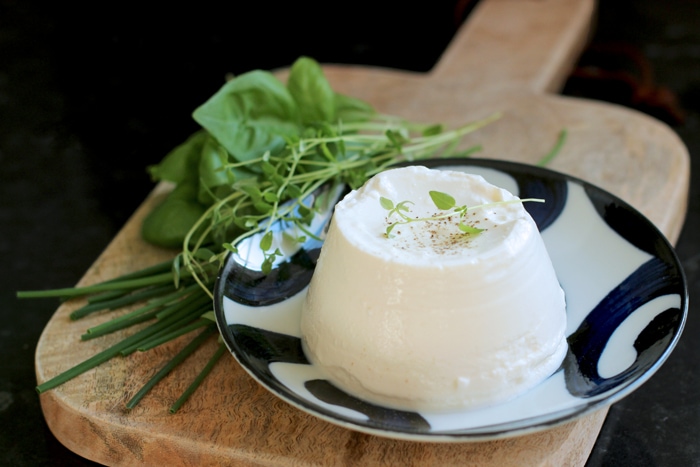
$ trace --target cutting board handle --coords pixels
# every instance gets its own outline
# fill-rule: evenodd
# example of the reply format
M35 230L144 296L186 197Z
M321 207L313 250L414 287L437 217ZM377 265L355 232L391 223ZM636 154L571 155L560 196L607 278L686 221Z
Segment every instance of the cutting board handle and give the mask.
M536 92L559 92L586 43L593 19L596 5L595 0L490 0L479 2L455 36L430 73L432 82L446 82L463 81L465 91L498 87L521 88Z

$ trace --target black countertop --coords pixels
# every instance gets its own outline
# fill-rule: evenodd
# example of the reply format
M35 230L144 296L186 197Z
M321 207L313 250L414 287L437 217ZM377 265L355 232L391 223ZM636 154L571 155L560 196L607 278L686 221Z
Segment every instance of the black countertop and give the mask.
M56 308L54 300L16 300L16 290L73 286L154 186L144 171L197 128L189 114L222 84L225 74L287 66L302 53L323 61L374 65L426 72L435 62L473 2L439 0L428 7L381 8L382 3L362 1L331 7L323 3L246 6L192 3L182 8L153 11L136 6L32 1L0 1L0 255L2 259L0 294L0 465L19 466L62 465L94 465L65 449L46 428L35 389L33 354L42 329ZM563 92L613 102L645 111L673 126L696 160L700 153L700 1L665 1L601 1L593 42ZM700 466L700 399L697 394L700 379L696 361L700 346L693 298L699 290L700 180L694 170L686 223L677 247L690 286L690 316L683 337L668 361L648 383L611 408L588 466Z

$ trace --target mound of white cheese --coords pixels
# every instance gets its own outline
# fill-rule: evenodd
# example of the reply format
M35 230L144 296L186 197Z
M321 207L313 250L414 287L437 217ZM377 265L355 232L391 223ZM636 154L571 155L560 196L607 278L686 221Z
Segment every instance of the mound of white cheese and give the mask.
M526 391L552 374L560 365L567 350L565 299L537 226L520 201L467 210L465 224L484 230L477 234L466 234L458 229L458 217L397 225L387 237L386 227L395 220L380 202L382 197L397 203L408 199L411 217L432 217L441 213L428 195L431 190L451 194L459 205L475 206L518 198L472 174L413 166L385 171L373 177L363 187L348 194L336 207L303 308L301 324L303 348L308 358L323 370L331 382L348 393L372 403L399 409L438 411L470 408L502 402Z

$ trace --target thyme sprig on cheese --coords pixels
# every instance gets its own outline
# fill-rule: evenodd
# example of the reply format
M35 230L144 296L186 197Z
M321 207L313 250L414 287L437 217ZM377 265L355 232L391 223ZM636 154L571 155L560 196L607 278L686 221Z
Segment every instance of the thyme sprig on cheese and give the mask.
M415 205L415 203L407 199L397 203L385 197L380 197L380 203L383 208L388 211L387 217L388 225L384 233L386 238L391 238L395 235L391 234L395 228L400 225L404 225L416 222L428 222L457 217L457 225L460 231L465 235L477 235L485 230L469 224L466 220L467 211L483 208L489 208L501 205L528 202L545 202L545 199L533 198L508 200L482 204L469 207L466 205L457 205L455 198L451 195L443 192L431 190L429 195L434 205L440 212L430 216L420 217L414 217L410 216L410 205Z

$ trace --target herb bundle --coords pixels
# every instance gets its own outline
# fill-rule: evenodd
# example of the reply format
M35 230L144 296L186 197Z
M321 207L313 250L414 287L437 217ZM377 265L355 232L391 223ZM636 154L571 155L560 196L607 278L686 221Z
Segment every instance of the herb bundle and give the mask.
M499 117L495 116L448 131L437 125L421 125L378 114L368 103L334 92L317 62L304 56L292 65L286 85L269 72L256 70L231 79L192 115L202 128L165 157L160 164L148 168L153 180L171 182L175 189L143 220L142 237L152 244L174 249L174 259L124 276L90 286L54 290L18 292L18 298L86 298L86 305L72 312L71 319L78 319L91 313L127 309L87 332L81 338L90 339L148 322L129 337L36 387L39 393L50 390L112 358L148 350L186 334L197 335L126 404L132 409L161 379L216 333L212 309L212 290L217 272L226 256L244 239L261 233L260 248L264 253L263 272L269 269L280 252L271 250L271 225L278 220L293 223L304 233L315 213L316 206L304 204L309 195L325 184L343 184L355 189L373 175L397 163L440 156L467 157L479 147L459 151L460 138ZM174 412L185 402L226 350L222 342L205 368L169 411Z

